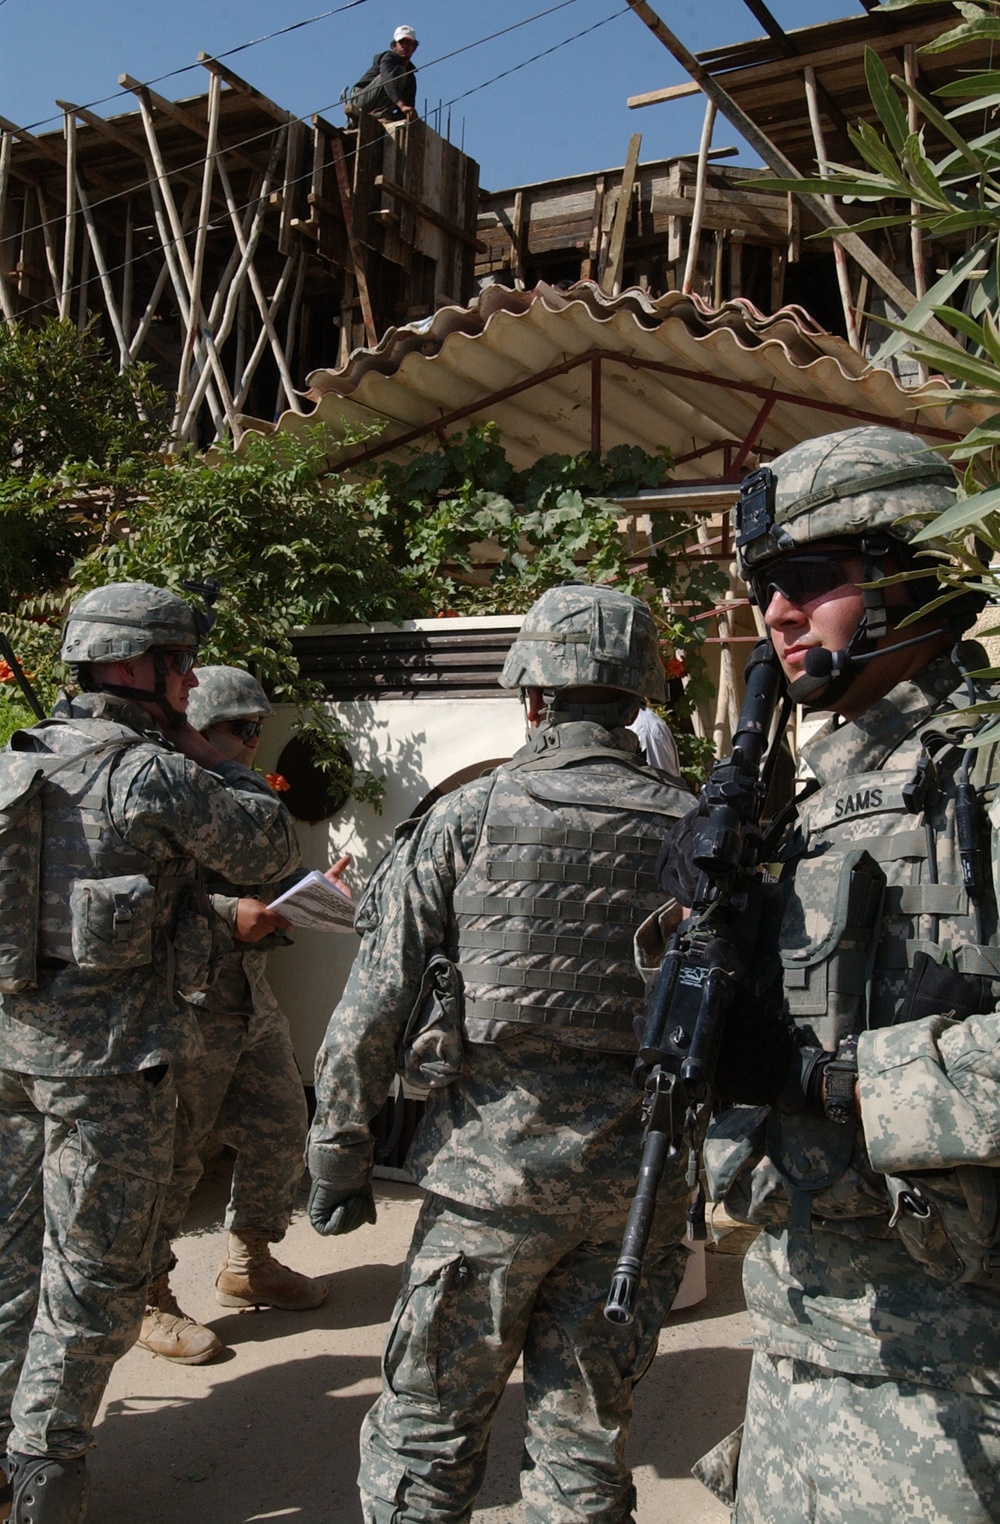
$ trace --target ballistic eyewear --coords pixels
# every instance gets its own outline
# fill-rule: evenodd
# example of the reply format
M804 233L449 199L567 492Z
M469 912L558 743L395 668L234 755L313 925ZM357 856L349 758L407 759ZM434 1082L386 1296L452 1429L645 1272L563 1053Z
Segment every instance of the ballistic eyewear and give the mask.
M165 668L180 676L186 675L192 671L196 662L196 652L171 648L155 650L154 657L162 661Z
M263 719L255 720L235 720L226 722L230 734L244 744L248 744L252 741L260 737L263 726Z
M750 573L749 584L755 601L762 611L766 609L775 591L779 592L787 601L800 607L827 593L853 582L846 565L847 555L842 559L829 553L814 555L806 554L786 557Z

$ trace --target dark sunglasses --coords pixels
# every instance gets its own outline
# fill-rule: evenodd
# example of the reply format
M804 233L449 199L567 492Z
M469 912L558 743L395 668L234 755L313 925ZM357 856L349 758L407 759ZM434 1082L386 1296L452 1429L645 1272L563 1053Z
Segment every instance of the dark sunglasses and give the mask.
M155 657L163 662L166 669L171 671L177 675L184 676L191 672L195 665L196 659L196 653L188 651L169 649L161 649L154 653Z
M236 720L225 722L230 734L245 744L260 737L263 725L263 721L259 719L242 721Z
M755 601L762 610L766 609L775 591L779 592L790 603L800 606L853 581L846 568L845 561L828 554L790 556L751 573L749 579L750 587Z

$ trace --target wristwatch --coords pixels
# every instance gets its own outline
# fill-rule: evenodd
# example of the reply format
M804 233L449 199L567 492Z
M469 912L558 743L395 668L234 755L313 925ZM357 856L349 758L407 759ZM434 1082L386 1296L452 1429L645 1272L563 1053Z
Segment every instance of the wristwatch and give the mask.
M855 1091L858 1073L857 1056L857 1036L850 1036L840 1042L836 1052L823 1067L823 1111L830 1121L842 1124L854 1121L856 1116Z

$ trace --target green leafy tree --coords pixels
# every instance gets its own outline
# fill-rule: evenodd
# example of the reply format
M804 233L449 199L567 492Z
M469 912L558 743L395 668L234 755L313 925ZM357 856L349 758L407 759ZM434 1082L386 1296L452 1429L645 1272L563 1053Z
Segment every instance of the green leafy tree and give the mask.
M150 460L161 449L166 433L166 397L149 379L146 366L133 367L120 376L104 355L99 338L90 326L81 332L69 321L50 320L38 328L0 323L0 612L16 609L25 595L58 588L65 582L73 563L102 534L109 517L140 489Z

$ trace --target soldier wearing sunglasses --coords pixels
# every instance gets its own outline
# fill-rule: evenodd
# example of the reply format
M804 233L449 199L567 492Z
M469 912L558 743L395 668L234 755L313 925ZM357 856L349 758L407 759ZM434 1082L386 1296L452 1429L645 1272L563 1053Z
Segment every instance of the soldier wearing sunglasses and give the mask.
M225 1308L270 1307L295 1311L317 1307L328 1296L328 1282L301 1274L272 1258L270 1245L285 1236L302 1172L307 1123L306 1102L286 1020L265 977L266 956L289 923L263 901L260 890L219 875L208 881L213 907L233 933L235 943L208 988L193 997L206 1054L177 1068L178 1105L173 1167L155 1247L146 1313L138 1343L151 1352L179 1364L204 1364L224 1350L216 1332L188 1316L177 1303L168 1278L175 1262L170 1243L179 1232L193 1191L203 1172L202 1153L211 1135L236 1152L227 1217L228 1245L216 1278L216 1299ZM252 768L265 719L273 710L260 684L246 670L210 665L196 670L197 685L189 701L189 719L208 744L245 767Z
M983 648L962 638L982 604L976 593L949 597L934 572L944 545L915 533L953 508L957 483L950 465L911 434L869 426L803 442L745 480L735 515L740 569L764 618L793 700L830 718L802 751L811 773L789 830L773 850L782 865L774 943L745 950L744 993L723 1036L716 1083L725 1107L710 1125L705 1154L712 1199L761 1230L745 1259L744 1281L754 1349L745 1423L695 1469L734 1512L737 1524L890 1524L902 1518L974 1524L1000 1519L1000 1034L1000 957L995 886L998 764L995 745L973 745L985 720L972 706L996 697ZM683 897L683 863L673 857L666 871ZM765 988L759 972L771 958L778 978Z

